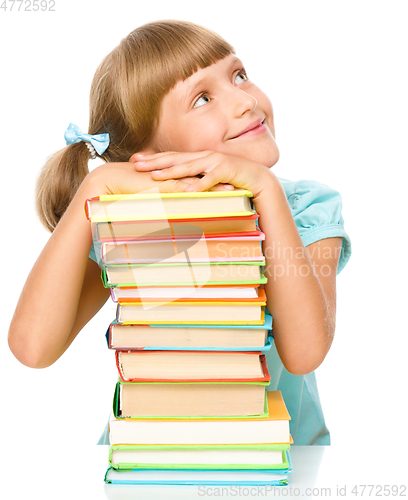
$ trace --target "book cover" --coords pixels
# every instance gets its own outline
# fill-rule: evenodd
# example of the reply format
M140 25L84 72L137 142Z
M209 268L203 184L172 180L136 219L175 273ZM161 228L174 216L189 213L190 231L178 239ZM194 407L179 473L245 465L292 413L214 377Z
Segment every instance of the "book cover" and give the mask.
M266 295L265 291L262 287L258 292L257 296L249 298L243 298L237 297L232 298L216 297L212 298L188 297L168 297L164 296L160 297L153 297L147 298L135 297L131 299L117 301L122 308L129 304L178 304L207 304L216 305L229 304L229 305L238 303L245 304L253 304L266 305Z
M259 296L251 299L199 299L183 298L166 300L158 298L139 300L132 302L121 302L117 304L116 321L120 324L168 324L178 322L181 317L186 324L213 324L222 323L260 324L264 322L264 313L263 309L266 304L266 296L265 291L261 290Z
M238 298L247 299L259 297L260 291L260 284L254 285L239 285L229 286L225 285L193 287L189 286L178 287L174 286L154 287L110 287L110 292L113 302L132 302L135 300L164 298L166 300L171 300L180 298L212 299L227 298L234 299Z
M152 469L137 469L121 470L110 467L106 471L104 479L106 483L116 484L173 485L203 485L226 486L234 485L249 486L284 486L288 484L288 475L292 473L292 468L289 450L285 452L288 465L287 469L274 469L228 470L206 469L208 470L192 469L188 470L184 469L160 470Z
M206 218L184 219L145 220L129 221L101 222L94 224L95 234L95 242L110 242L118 240L127 241L150 239L175 239L189 237L198 237L205 236L205 238L217 237L221 234L227 234L232 237L249 236L259 236L260 232L257 222L259 215L255 213L248 216L214 217Z
M109 452L109 465L116 469L154 468L159 469L263 469L288 469L289 465L285 451L289 450L290 444L231 444L229 445L111 445Z
M117 419L157 418L245 418L249 416L255 418L268 416L266 387L271 381L259 382L145 382L129 383L119 380L116 385L113 402L113 414Z
M272 318L269 314L265 314L263 324L257 325L184 325L176 324L156 325L152 324L144 325L137 324L129 325L121 325L115 321L110 324L106 332L106 340L109 349L134 350L187 350L254 351L258 350L265 351L270 349L272 345L272 336L267 334L272 330ZM228 341L235 344L226 346ZM173 346L169 340L173 338ZM257 343L251 339L259 339Z
M290 417L280 391L267 391L266 396L268 415L255 418L251 416L237 419L215 418L211 419L207 418L163 418L151 419L147 418L131 419L111 419L109 423L109 436L110 444L225 444L276 443L292 444L289 425Z
M269 334L267 337L264 345L260 346L222 346L224 345L214 346L193 345L187 346L167 346L163 345L151 346L132 346L128 344L114 345L112 340L111 327L118 323L111 323L105 334L106 341L109 349L116 350L136 351L143 350L148 351L153 350L182 351L194 351L198 350L205 351L258 351L265 352L271 349L273 341L273 337ZM139 325L139 326L148 328L163 325ZM131 326L137 326L135 325L119 325L125 328ZM206 325L195 325L197 328ZM263 326L261 325L247 325L250 326ZM175 325L168 325L168 327L173 326L177 326ZM224 327L224 325L219 325L220 327ZM208 325L212 327L216 325Z
M263 284L268 281L262 273L262 268L265 264L265 260L254 262L249 261L233 262L197 262L191 263L187 261L180 263L168 263L164 262L148 264L132 264L102 265L102 279L105 287L116 286L122 287L149 286L199 286L255 284Z
M144 311L142 304L118 304L116 321L120 324L125 325L139 324L160 325L180 324L191 325L205 325L209 324L216 325L260 325L264 323L265 310L263 305L255 304L237 303L219 304L205 304L201 303L169 303L156 308L151 308ZM142 314L133 317L131 310L124 317L125 306L139 308ZM183 321L180 321L179 317L183 317ZM188 304L192 309L188 310ZM187 312L190 316L187 320Z
M235 190L233 191L210 191L190 193L185 192L177 193L145 193L110 195L103 195L86 200L85 207L85 212L88 219L91 223L133 220L160 219L179 219L181 216L186 219L213 217L244 216L253 215L254 211L251 204L252 192L245 190Z
M186 262L186 258L190 262L228 262L253 261L264 262L264 257L262 251L261 241L266 237L261 231L258 236L231 237L230 235L221 235L211 238L200 237L192 238L165 239L161 240L154 239L134 240L130 241L118 240L111 242L103 242L100 247L100 254L101 262L107 265L152 263L165 261L169 263Z
M116 351L115 356L117 369L122 382L178 382L182 383L193 382L265 382L270 381L270 377L265 356L259 352L225 352L215 351L211 352L205 351L155 351ZM233 364L237 365L240 361L242 370L247 369L247 363L250 363L250 372L259 372L259 375L250 377L229 375L208 377L190 376L177 375L177 369L183 373L192 374L200 369L206 374L209 370L209 363L211 370L215 368L225 373L227 370L221 370L223 363L231 370L239 371ZM174 372L173 376L157 377L126 377L125 372L133 370L126 368L130 364L139 364L140 372L146 371L151 374L154 370L153 358L161 358L167 362L164 366L164 372ZM218 357L220 361L216 364Z

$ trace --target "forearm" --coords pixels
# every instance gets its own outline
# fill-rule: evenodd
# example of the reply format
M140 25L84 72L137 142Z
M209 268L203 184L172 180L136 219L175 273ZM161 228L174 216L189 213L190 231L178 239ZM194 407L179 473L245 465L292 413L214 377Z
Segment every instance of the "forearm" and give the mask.
M137 173L131 163L113 163L99 166L86 177L32 269L24 287L9 329L9 345L13 353L25 365L39 368L48 366L57 360L70 344L81 329L96 313L108 298L108 291L102 286L99 267L88 258L92 242L91 225L86 219L84 211L84 204L87 198L103 194L130 193L139 192L153 188L172 191L177 185L176 181L160 182L152 180L149 173Z
M267 307L273 317L273 334L277 350L285 367L293 374L302 374L310 372L320 364L329 350L333 334L329 308L319 278L315 275L312 263L300 237L284 192L277 178L271 173L270 180L254 200L257 211L260 215L259 225L265 234L263 248L266 259L265 274L268 280L265 286L267 297Z
M47 366L57 359L66 348L70 333L76 320L79 300L84 280L92 240L91 227L84 214L84 200L94 194L87 184L83 183L34 265L26 281L11 323L9 333L9 345L16 357L24 364L38 367Z
M330 276L326 279L319 278L315 272L312 263L300 237L283 189L276 176L264 165L241 157L222 154L218 152L205 151L197 153L171 153L146 156L142 165L136 167L148 171L152 171L152 175L167 179L190 175L205 174L190 186L189 191L204 191L219 183L228 183L236 187L251 190L256 209L260 215L259 224L266 236L263 246L266 259L265 273L268 279L266 286L268 308L273 316L273 332L278 352L286 368L291 372L297 374L310 372L320 364L329 350L334 331L335 291L335 270L337 265L334 259L330 262ZM162 169L159 173L155 172L157 168Z

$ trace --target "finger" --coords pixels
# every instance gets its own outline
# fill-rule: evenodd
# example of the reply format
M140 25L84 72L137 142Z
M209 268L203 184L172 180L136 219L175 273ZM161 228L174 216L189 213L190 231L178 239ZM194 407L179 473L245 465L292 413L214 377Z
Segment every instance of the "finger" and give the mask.
M149 171L166 169L174 166L193 161L208 155L209 151L202 151L200 152L170 152L160 153L153 155L147 155L141 156L135 155L131 158L136 160L134 164L137 171Z
M159 152L159 153L147 150L143 151L133 154L129 161L132 162L132 160L136 161L144 159L146 160L150 160L159 157L167 155L177 153L172 151L163 152Z
M217 166L214 154L208 154L182 163L159 170L153 170L151 173L153 180L162 180L174 178L179 178L189 176L201 176L210 171Z
M222 168L218 167L218 168L212 170L207 173L201 178L198 179L187 187L186 191L189 192L200 191L204 191L208 190L212 187L220 183L225 183L229 181L227 177L223 175Z
M145 149L133 154L129 160L130 163L134 163L140 159L146 156L146 157L150 157L156 154L153 150L147 149Z
M216 185L212 187L207 191L231 191L235 189L233 185L227 184L216 184Z
M165 181L158 186L159 187L159 191L164 193L179 192L186 192L186 188L192 184L187 183L182 180L176 180L172 179L170 180Z
M162 182L158 182L154 187L144 190L143 189L143 193L156 193L161 192L165 193L176 192L185 192L187 187L196 179L194 178L190 179L176 180L169 180Z
M182 180L181 179L177 180L173 179L165 181L158 185L158 190L165 193L170 192L186 192L189 186L191 186L193 182L197 181L197 178L187 178ZM226 190L231 191L235 189L234 186L225 184L216 184L209 189L209 191L224 191Z
M176 170L172 170L179 167L177 167L171 167L159 172L155 171L151 172L152 178L157 181L162 180L174 178L178 178L178 175L182 175L187 172L180 171L180 173ZM203 176L197 173L194 177L180 177L180 179L191 184L203 177ZM232 190L236 187L234 185L227 183L219 183L217 190ZM194 173L194 171L189 172L192 176Z
M180 165L173 166L159 170L155 170L151 171L151 177L155 180L162 180L179 179L187 177L191 177L202 176L205 172L201 169L203 168L200 164L196 164L191 162L187 162Z
M177 180L180 180L189 184L191 184L195 182L198 178L199 177L184 177ZM167 181L162 181L165 182Z
M210 187L210 191L218 191L233 190L235 189L233 185L229 184L217 184L211 188ZM180 179L178 179L188 184L193 184L196 180L200 179L197 177L185 177Z

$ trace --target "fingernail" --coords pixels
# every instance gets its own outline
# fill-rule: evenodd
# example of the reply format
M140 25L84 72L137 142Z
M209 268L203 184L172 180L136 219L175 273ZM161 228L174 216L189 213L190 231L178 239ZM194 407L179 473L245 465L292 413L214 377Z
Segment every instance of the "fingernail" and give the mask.
M234 190L234 186L230 185L224 185L224 188L228 190Z
M142 165L146 163L145 161L136 161L135 164L140 165Z
M155 170L151 172L153 174L160 175L162 174L162 170Z
M135 154L136 157L144 157L145 155L140 153L139 154Z
M187 192L191 192L195 190L195 187L193 185L189 185L186 189Z

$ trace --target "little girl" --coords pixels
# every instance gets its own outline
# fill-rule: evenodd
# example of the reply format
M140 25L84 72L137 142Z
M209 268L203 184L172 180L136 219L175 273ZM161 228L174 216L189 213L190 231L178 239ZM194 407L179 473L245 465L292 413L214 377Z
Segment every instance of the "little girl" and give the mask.
M91 86L89 134L83 134L73 125L66 132L67 146L49 159L39 176L37 188L37 210L42 221L52 234L27 279L10 326L9 345L15 356L27 366L38 368L49 366L61 356L87 322L92 318L108 299L109 291L103 287L92 243L91 227L84 215L84 200L101 194L132 193L157 188L162 192L238 188L251 190L261 229L266 235L264 244L267 305L273 319L274 348L266 355L272 379L267 390L281 390L291 416L291 431L295 444L329 444L329 434L324 421L313 371L321 364L331 346L335 328L336 296L336 276L345 265L351 253L349 240L343 226L340 194L326 186L313 181L294 182L277 178L270 169L278 161L279 153L275 140L273 111L270 100L250 79L231 45L211 31L190 23L170 20L146 24L133 31L103 61L96 72ZM90 157L97 155L106 162L89 173L87 164ZM46 306L52 298L54 308ZM65 279L68 269L71 279Z

